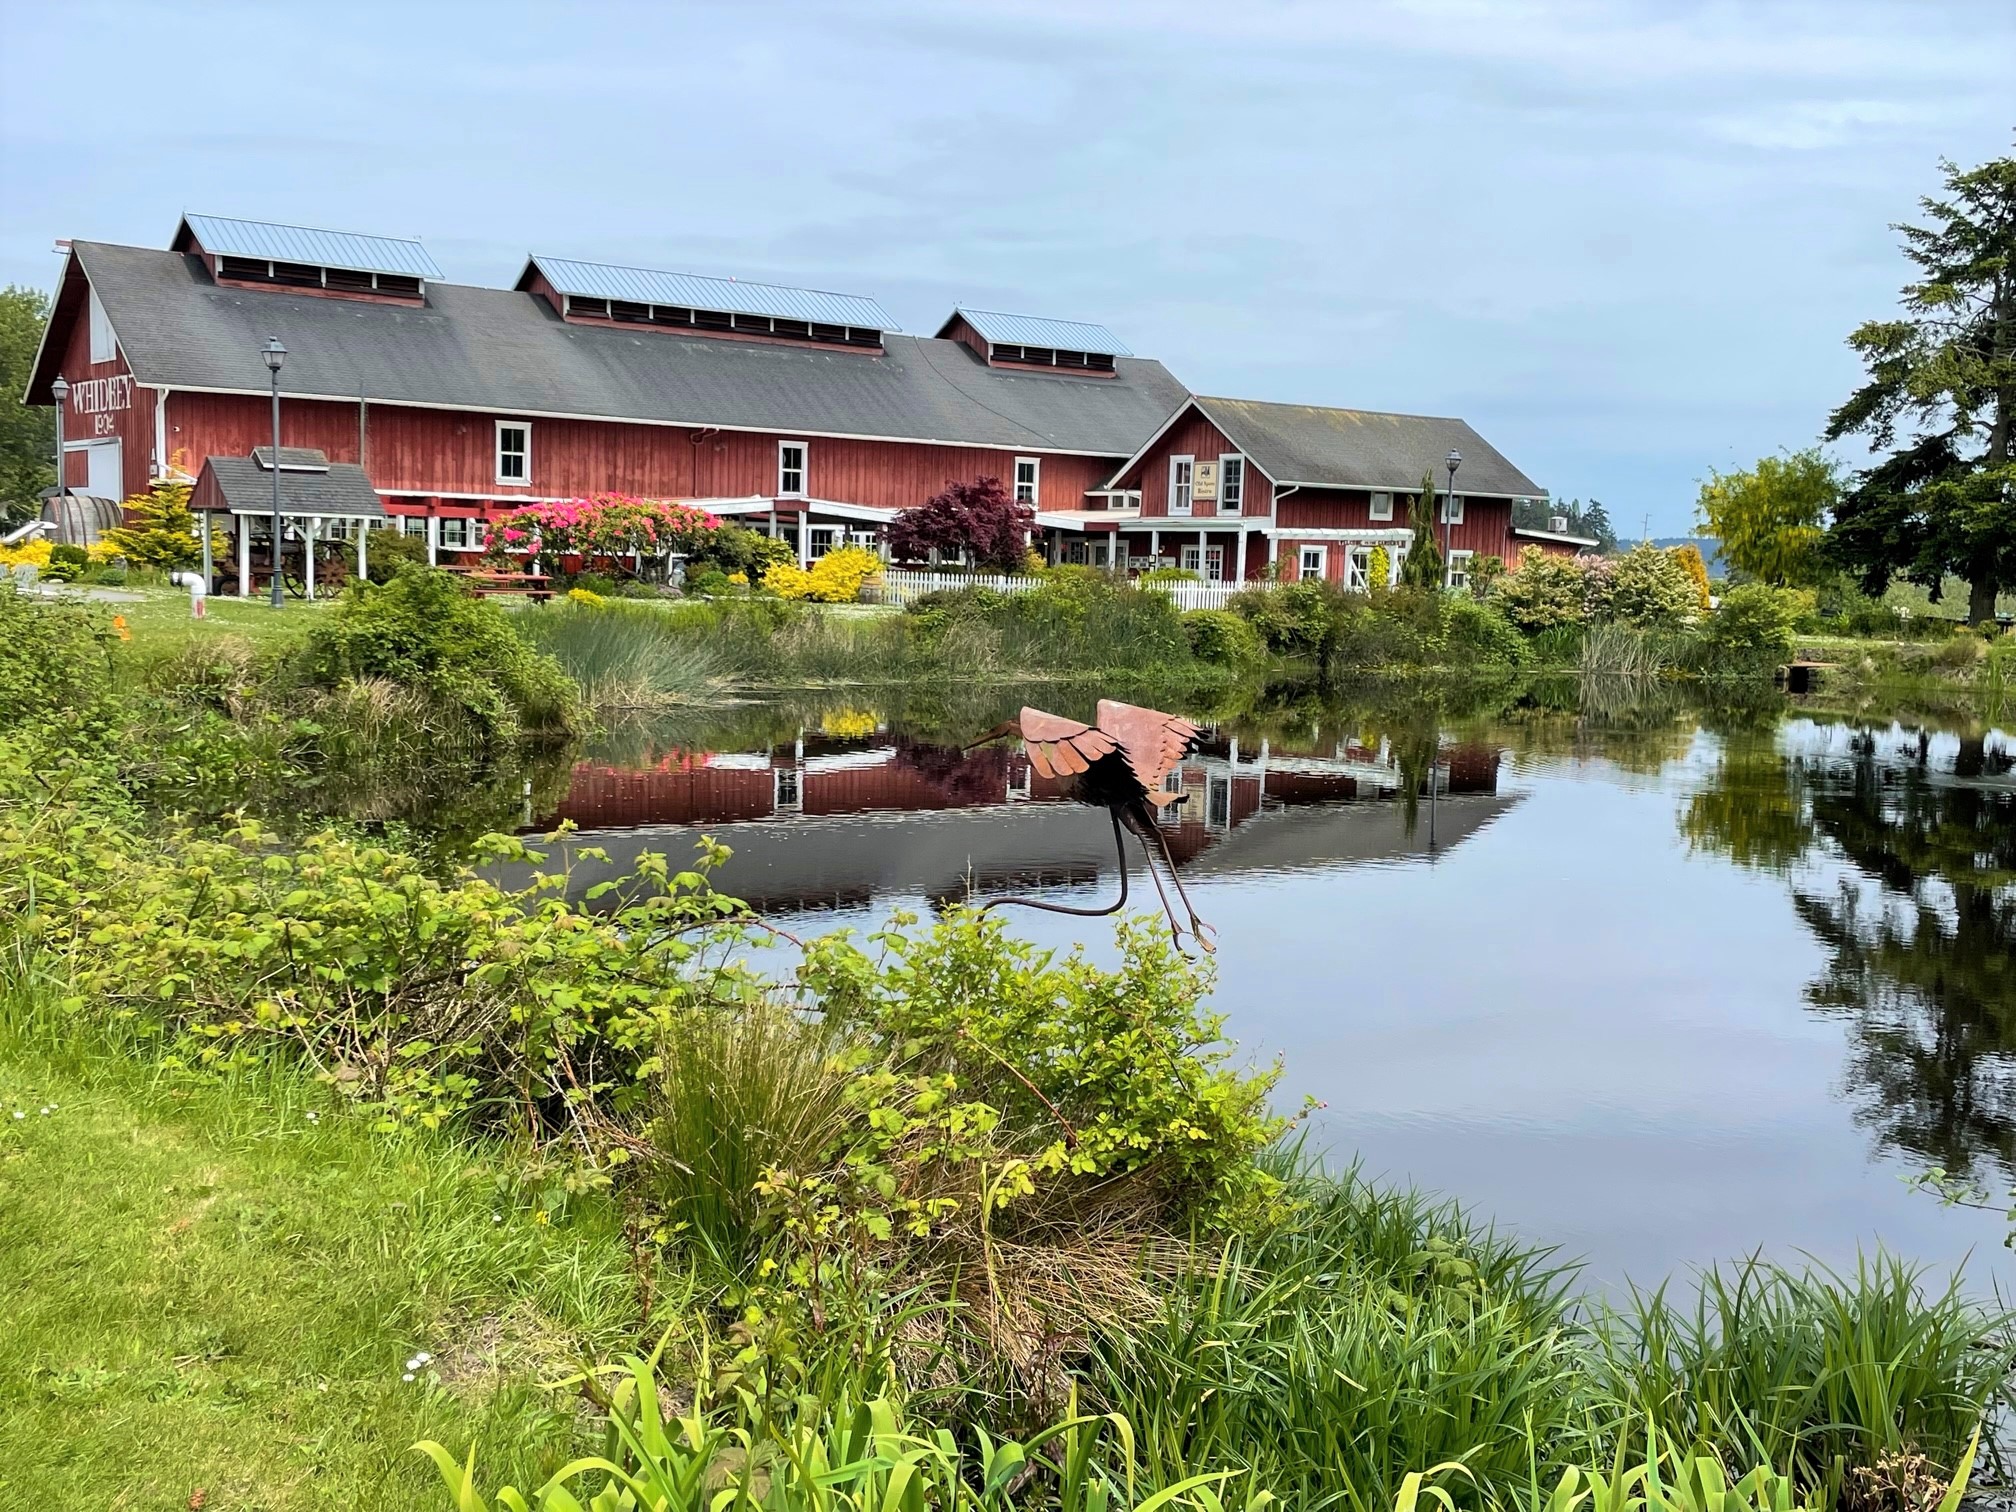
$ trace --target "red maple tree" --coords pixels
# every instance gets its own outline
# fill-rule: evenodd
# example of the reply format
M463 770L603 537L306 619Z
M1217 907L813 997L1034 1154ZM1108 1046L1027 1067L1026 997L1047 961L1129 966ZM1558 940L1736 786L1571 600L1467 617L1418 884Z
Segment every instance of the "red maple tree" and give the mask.
M976 565L1011 573L1023 567L1036 517L1032 506L1013 499L995 477L982 477L970 483L952 482L922 505L900 512L883 532L892 556L905 560L924 560L934 551L947 555L967 553Z

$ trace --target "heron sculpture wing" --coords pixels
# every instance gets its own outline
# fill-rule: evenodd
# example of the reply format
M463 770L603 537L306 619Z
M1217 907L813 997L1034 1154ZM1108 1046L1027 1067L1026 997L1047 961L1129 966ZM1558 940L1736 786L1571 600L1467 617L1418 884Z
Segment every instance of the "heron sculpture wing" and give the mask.
M1034 708L1024 707L1013 724L1015 733L1023 740L1028 758L1038 774L1046 778L1084 773L1092 763L1114 752L1120 743L1106 731Z
M1195 746L1199 731L1190 721L1161 711L1110 700L1100 700L1097 709L1098 729L1116 739L1130 768L1154 803L1168 802L1176 795L1164 795L1161 791L1164 779Z

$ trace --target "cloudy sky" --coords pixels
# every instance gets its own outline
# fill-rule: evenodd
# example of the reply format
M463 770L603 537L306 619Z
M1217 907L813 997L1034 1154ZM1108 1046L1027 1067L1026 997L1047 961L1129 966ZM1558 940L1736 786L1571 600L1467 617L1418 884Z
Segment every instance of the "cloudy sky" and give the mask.
M2011 150L2016 9L2005 0L1824 0L1823 4L1462 0L1194 3L1178 0L859 0L842 3L278 3L0 0L7 50L49 84L0 96L0 281L51 285L58 236L163 245L184 209L422 237L452 279L507 284L530 251L813 285L877 296L907 331L928 333L954 302L1104 322L1200 392L1464 416L1558 496L1601 497L1628 531L1684 531L1704 471L1809 442L1858 374L1841 338L1891 305L1903 272L1889 226L1936 186L1941 155L1972 164Z

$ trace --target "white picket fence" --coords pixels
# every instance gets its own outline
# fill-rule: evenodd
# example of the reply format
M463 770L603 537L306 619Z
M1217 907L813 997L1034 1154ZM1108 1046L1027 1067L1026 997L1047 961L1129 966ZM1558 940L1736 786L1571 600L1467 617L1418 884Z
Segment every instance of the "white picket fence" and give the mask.
M970 587L984 587L1002 593L1027 592L1042 586L1043 579L1034 576L979 573L954 573L928 570L884 569L878 583L864 590L864 599L885 604L902 606L927 593ZM1139 584L1143 588L1166 593L1180 609L1223 608L1239 590L1238 584L1177 581Z

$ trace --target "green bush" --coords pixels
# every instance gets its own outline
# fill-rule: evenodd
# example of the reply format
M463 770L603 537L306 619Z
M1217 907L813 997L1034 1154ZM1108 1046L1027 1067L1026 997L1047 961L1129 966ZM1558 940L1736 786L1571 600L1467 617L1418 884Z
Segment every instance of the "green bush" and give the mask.
M1197 660L1211 665L1235 668L1253 667L1265 661L1266 651L1259 634L1248 620L1229 610L1199 609L1183 614L1183 626L1192 654Z
M1138 581L1145 584L1164 583L1180 583L1199 582L1203 580L1198 572L1180 567L1160 566L1151 569L1141 574Z
M1674 628L1700 612L1700 589L1677 554L1643 542L1595 574L1607 580L1606 602L1592 606L1592 617L1614 619L1630 625L1651 628Z
M424 536L407 534L402 528L373 528L366 535L366 576L372 583L387 584L405 566L423 567L427 565L427 543Z
M1585 571L1577 559L1552 555L1530 545L1522 549L1517 570L1508 573L1496 586L1491 602L1514 626L1532 636L1564 626L1580 626L1590 619Z
M52 544L48 575L51 579L61 581L75 581L86 574L90 566L89 556L84 548L64 543Z
M1813 612L1813 595L1807 591L1771 587L1761 583L1747 583L1728 589L1703 631L1709 644L1727 654L1758 661L1781 662L1791 655L1799 627Z
M472 594L454 574L406 565L388 583L353 582L331 612L317 619L289 664L299 684L331 690L347 680L376 678L423 692L452 714L464 716L486 740L507 741L524 735L559 736L568 733L577 721L577 693L558 664L519 637L502 607Z
M529 643L555 660L579 690L582 701L598 711L638 710L691 700L709 691L724 666L705 636L672 626L664 612L619 602L598 605L564 601L518 616L517 627Z
M18 591L12 583L0 577L0 732L52 717L92 717L102 712L112 686L111 654L118 637L110 611L74 598L50 600Z
M1336 632L1335 620L1340 594L1328 584L1310 579L1284 583L1270 583L1245 589L1233 597L1228 607L1251 623L1269 652L1279 655L1322 659L1332 646Z
M1528 653L1525 641L1509 620L1495 606L1461 595L1444 595L1442 631L1446 647L1446 663L1452 667L1485 666L1520 667L1526 662Z

